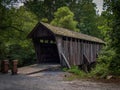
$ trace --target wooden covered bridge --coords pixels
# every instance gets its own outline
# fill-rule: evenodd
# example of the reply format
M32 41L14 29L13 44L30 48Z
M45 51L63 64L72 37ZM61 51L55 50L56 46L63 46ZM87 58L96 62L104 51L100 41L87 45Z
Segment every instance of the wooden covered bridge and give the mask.
M90 36L76 32L66 29L58 27L56 27L46 23L39 22L30 33L29 32L28 38L32 38L34 45L36 53L38 63L48 63L52 62L52 63L56 62L61 64L61 66L66 66L70 68L73 65L78 65L78 66L86 64L89 65L92 63L96 62L96 57L97 59L98 54L104 43L102 40L95 37Z

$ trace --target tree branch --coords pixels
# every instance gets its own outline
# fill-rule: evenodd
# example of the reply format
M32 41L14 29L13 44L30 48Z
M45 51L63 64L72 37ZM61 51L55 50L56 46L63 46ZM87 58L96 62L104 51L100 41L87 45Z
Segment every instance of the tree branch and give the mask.
M5 29L12 28L20 32L24 32L24 31L14 26L0 26L0 29Z

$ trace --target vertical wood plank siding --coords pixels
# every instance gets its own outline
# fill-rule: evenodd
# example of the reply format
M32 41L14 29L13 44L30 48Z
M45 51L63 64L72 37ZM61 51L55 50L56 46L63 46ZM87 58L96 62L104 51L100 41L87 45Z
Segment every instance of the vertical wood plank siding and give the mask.
M57 52L59 56L58 57L60 59L60 63L63 67L64 66L66 65L64 61L62 58L61 54L65 54L64 55L68 62L71 66L74 65L81 65L86 63L86 62L90 64L94 62L96 62L96 58L99 52L103 45L103 42L100 40L93 37L89 38L90 36L85 35L81 34L79 35L75 33L72 32L74 31L68 31L65 29L66 32L71 35L64 34L64 29L63 31L59 31L60 33L59 35L58 33L55 27L52 29L55 29L56 30L51 30L51 27L50 30L47 26L45 27L44 25L40 24L29 34L30 39L31 38L32 38L34 45L37 58L37 61L46 61L46 59L43 59L44 55L45 54L46 57L51 55L52 56L55 57L56 57L56 56L54 48L58 49L56 51ZM44 44L42 44L41 45L40 40L42 40ZM51 41L56 42L52 44L51 45ZM51 54L49 51L49 49L52 53L52 55ZM45 53L43 53L41 52L44 51ZM76 34L77 36L77 37L75 36ZM50 54L50 55L46 55L48 54ZM46 49L44 50L42 49ZM50 49L51 48L53 49ZM47 53L48 52L50 53Z
M66 37L62 37L61 41L61 49L63 49L59 51L63 52L66 58L71 66L74 65L81 65L85 63L83 56L85 55L87 58L87 60L88 58L87 63L91 64L90 63L96 62L97 52L98 54L100 50L102 46L103 45L100 45L97 43L92 42L88 41L86 41L78 39L70 38ZM57 42L58 42L60 43L59 39Z

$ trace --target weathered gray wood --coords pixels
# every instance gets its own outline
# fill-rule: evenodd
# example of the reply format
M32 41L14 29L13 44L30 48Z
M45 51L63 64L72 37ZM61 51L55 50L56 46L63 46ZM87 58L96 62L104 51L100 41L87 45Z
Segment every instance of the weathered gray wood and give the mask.
M68 59L68 51L67 40L67 36L65 39L65 53L64 56L65 54L67 61ZM69 62L69 61L68 60L68 62Z
M70 44L70 57L71 65L73 65L73 45L72 44L73 42L71 37Z
M75 65L75 39L73 39L72 47L73 45L72 50L73 48L73 59L72 62L73 60L73 65Z
M77 40L77 65L79 65L79 40Z
M67 37L66 40L66 55L67 53L66 57L70 65L69 55L70 51L69 53L69 43L68 45L69 41Z
M85 58L88 64L90 64L90 61L86 54L84 53L83 55ZM85 64L86 64L86 63L85 62Z
M83 64L83 56L84 48L83 41L81 41L81 64Z
M60 63L63 67L63 64L61 54L63 52L62 49L62 38L57 36L56 39L58 51L60 60Z
M63 53L61 53L62 56L64 61L65 61L68 67L68 68L72 68L71 67L68 61Z
M74 45L74 65L77 65L77 60L76 53L77 43L76 45L76 40L75 38Z
M76 65L80 65L78 63L78 40L76 40Z
M70 56L70 41L68 37L67 43L68 53L68 60L70 65L71 65Z
M80 44L78 39L77 44L77 65L80 65Z
M55 34L55 31L53 30L54 31L47 29L50 28L41 24L38 24L38 27L34 28L37 30L33 30L29 36L33 39L33 41L36 53L37 59L39 61L48 61L46 60L52 58L50 57L55 57L57 52L59 55L58 58L60 59L60 63L63 67L64 65L65 67L66 63L70 65L70 66L73 65L80 65L84 64L84 56L85 58L89 63L94 62L96 61L96 57L98 54L101 48L102 44L98 42L95 43L94 41L89 41L85 39L78 38L66 36L61 34ZM40 43L40 38L43 41L41 42ZM55 54L54 51L56 51ZM60 54L63 53L63 55ZM65 60L62 59L65 58ZM57 49L57 50L56 50L53 49ZM56 46L57 44L57 48ZM51 43L52 42L54 43ZM58 50L58 52L57 51Z

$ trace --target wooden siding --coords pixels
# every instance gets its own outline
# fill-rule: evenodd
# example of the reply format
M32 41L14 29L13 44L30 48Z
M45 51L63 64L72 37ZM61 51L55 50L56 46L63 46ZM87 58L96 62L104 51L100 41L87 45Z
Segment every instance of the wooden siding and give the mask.
M59 56L61 52L62 53L63 53L71 66L74 65L81 65L85 63L84 60L85 62L84 57L83 59L84 55L87 61L86 61L89 65L90 64L94 62L96 62L97 52L98 54L101 48L102 44L100 46L99 44L87 41L80 40L66 37L62 37L61 39L61 37L57 37L57 42L58 46L57 44L59 51ZM61 61L63 61L62 59Z
M44 26L40 24L38 24L38 27L34 28L34 30L28 35L32 38L34 45L37 58L37 61L41 63L42 62L52 61L53 60L54 62L59 61L62 66L68 66L66 65L66 61L67 59L67 64L71 65L69 66L75 65L92 64L90 63L96 62L96 58L99 52L103 45L103 43L95 41L95 42L91 40L90 41L78 38L71 37L59 35L54 34L53 32ZM65 60L64 61L62 56L64 56ZM52 42L54 43L51 43Z

